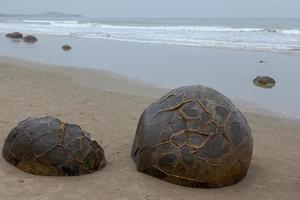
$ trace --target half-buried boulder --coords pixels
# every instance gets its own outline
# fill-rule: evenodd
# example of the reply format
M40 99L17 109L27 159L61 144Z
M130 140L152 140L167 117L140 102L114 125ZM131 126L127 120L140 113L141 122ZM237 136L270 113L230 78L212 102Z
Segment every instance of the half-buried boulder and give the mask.
M104 156L104 152L100 145L96 141L91 138L90 134L83 130L79 126L62 122L58 119L53 117L45 117L43 118L29 118L19 123L9 134L4 143L2 154L5 160L25 172L39 175L54 176L74 176L91 173L102 168L107 164Z

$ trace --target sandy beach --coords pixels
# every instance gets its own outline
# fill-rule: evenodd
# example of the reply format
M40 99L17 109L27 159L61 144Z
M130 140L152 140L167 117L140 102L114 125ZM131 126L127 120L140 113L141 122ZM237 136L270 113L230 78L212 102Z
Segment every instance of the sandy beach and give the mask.
M65 121L78 124L91 133L103 148L108 162L104 169L93 174L76 177L44 177L27 174L10 165L2 157L0 163L0 199L11 200L19 199L26 200L77 200L81 199L96 200L102 199L123 200L150 200L158 199L167 200L220 199L225 200L256 199L279 199L298 200L300 195L300 139L299 135L300 127L299 121L290 119L284 119L245 112L247 110L241 107L249 122L254 138L254 156L248 174L244 180L237 184L229 187L218 189L193 189L170 184L137 172L134 164L130 157L130 151L139 117L144 108L166 91L164 91L135 81L128 80L108 72L55 66L29 62L0 56L0 100L1 104L0 111L1 145L12 128L20 121L30 116L43 116L50 115L58 117Z

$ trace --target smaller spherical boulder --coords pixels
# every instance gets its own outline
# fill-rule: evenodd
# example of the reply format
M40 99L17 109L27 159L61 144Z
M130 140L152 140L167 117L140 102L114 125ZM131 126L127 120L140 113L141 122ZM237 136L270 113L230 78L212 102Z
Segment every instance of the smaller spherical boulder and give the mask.
M65 123L54 117L44 117L42 118L29 118L19 123L9 134L5 141L2 152L4 159L21 170L25 172L39 175L52 176L76 176L94 172L102 168L107 164L104 156L104 152L100 145L96 141L91 138L90 134L83 130L77 125Z
M12 32L14 33L8 33L7 32L6 37L14 39L19 39L23 38L23 35L21 33L17 32Z
M274 79L268 76L257 76L253 81L254 85L259 86L257 87L267 88L271 88L275 86L276 82Z
M64 51L69 51L73 48L69 45L63 45L62 48Z
M32 35L28 35L24 37L23 40L24 42L29 43L34 43L38 41L38 39L34 36Z

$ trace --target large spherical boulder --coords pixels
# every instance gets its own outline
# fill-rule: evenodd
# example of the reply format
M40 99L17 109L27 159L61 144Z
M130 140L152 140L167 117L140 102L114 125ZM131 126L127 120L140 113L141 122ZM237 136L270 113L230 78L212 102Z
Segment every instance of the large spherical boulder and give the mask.
M19 39L23 38L23 35L19 32L14 32L12 33L8 33L7 32L6 37L14 39Z
M247 173L250 162L252 157L253 143L251 132L246 119L230 100L215 90L202 86L189 86L176 89L167 94L146 108L141 117L138 126L132 150L132 157L139 171L166 181L176 184L191 187L201 187L210 188L227 186L236 183L244 178Z
M90 134L80 128L79 126L62 122L58 119L53 117L46 117L42 118L29 118L19 123L9 134L5 141L2 153L5 160L20 169L26 172L39 175L54 176L73 176L91 173L104 167L106 163L103 150L97 142L91 138Z
M23 40L24 42L29 43L34 43L38 41L38 39L34 36L32 35L28 35L24 37Z

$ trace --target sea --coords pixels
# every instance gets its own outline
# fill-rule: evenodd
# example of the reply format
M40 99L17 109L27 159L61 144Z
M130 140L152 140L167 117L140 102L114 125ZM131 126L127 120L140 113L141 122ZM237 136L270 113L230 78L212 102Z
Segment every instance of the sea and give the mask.
M257 18L245 19L241 18L227 19L160 19L103 19L81 18L74 19L70 18L53 18L49 19L37 18L0 18L0 32L6 33L12 31L17 31L36 34L64 36L69 36L73 37L103 39L136 42L186 46L201 47L224 48L246 50L254 50L280 52L293 52L298 53L300 50L300 18L290 19L271 19Z

